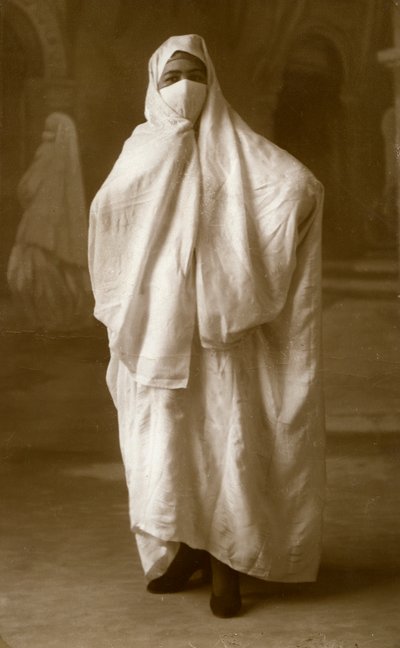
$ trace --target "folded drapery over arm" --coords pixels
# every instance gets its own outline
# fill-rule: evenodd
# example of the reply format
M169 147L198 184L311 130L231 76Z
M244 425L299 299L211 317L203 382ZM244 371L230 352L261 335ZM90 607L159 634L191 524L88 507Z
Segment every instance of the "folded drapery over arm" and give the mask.
M120 247L120 238L115 230L106 226L98 216L96 206L92 203L89 222L89 268L93 293L95 298L95 306L94 315L100 321L111 331L118 331L122 323L123 316L122 307L122 297L127 289L126 285L128 277L127 269L123 270L124 256Z
M237 226L234 222L234 211L227 206L231 219L219 228L214 227L212 238L204 230L197 247L198 266L197 271L197 291L199 326L203 345L210 348L233 343L246 331L277 318L286 304L289 292L293 293L312 279L302 267L293 286L294 270L299 262L298 253L299 247L308 247L311 254L301 255L307 265L312 264L319 249L320 227L323 194L322 185L308 172L297 178L276 185L270 182L252 192L251 204L247 204L248 219L239 238L236 232ZM222 282L213 282L213 276L224 277Z
M299 247L312 249L319 230L310 224L319 217L318 185L311 173L289 154L252 131L227 104L218 85L212 64L204 48L204 60L207 65L207 96L196 137L190 120L180 116L164 102L158 90L155 60L150 65L151 77L146 100L146 123L136 128L109 177L95 198L91 232L91 271L96 303L95 315L111 330L110 345L140 382L154 386L181 387L187 384L194 327L197 320L202 345L207 348L221 348L236 342L251 329L277 319L282 311L289 313L288 300L303 288L308 295L312 295L314 277L301 273L311 261L304 255L299 261Z
M188 141L181 139L176 145L184 148L180 164L176 164L173 155L168 164L151 168L153 151L149 151L148 172L144 178L143 167L146 161L143 157L127 168L120 163L118 173L113 174L97 195L91 208L89 252L91 279L96 302L95 316L108 327L111 350L124 362L139 383L166 388L181 388L187 385L196 312L193 273L193 249L198 213L197 207L199 178L195 149L191 146L193 135ZM181 184L182 176L189 182L191 192L186 189L187 183Z

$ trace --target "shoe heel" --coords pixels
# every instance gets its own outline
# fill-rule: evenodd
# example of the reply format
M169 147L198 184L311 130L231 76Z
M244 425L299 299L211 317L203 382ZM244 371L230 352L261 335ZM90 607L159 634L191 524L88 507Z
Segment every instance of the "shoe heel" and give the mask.
M210 606L212 613L216 616L220 618L230 618L234 617L238 615L241 609L241 599L240 594L232 596L217 596L212 593L210 600Z

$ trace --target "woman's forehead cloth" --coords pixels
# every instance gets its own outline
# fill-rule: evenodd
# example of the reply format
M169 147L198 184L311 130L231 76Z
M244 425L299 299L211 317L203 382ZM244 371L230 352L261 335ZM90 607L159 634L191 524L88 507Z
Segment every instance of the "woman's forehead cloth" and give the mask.
M197 35L187 35L185 36L174 36L165 41L156 52L153 59L153 66L155 63L155 68L153 74L159 79L166 63L179 52L182 59L182 55L191 55L202 61L207 69L206 54L203 43L203 39Z
M208 75L206 65L200 59L193 55L182 52L175 52L167 61L161 74L161 78L165 75L181 70L183 65L186 71L197 72L207 77Z
M197 56L191 53L185 51L179 50L177 50L170 56L167 62L184 59L194 63L198 63L202 68L206 68L204 61Z

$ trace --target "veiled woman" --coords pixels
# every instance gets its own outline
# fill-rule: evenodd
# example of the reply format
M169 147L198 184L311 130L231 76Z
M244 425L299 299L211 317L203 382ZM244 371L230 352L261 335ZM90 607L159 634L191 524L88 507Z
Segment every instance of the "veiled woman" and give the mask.
M229 106L223 96L203 39L193 35L169 38L150 58L145 123L136 128L91 206L90 267L96 305L95 314L108 328L111 356L107 379L118 413L121 446L129 492L131 526L151 593L183 590L196 569L211 565L212 585L210 607L217 616L234 616L241 608L239 572L274 581L314 581L320 557L324 469L324 443L320 380L320 237L322 188L309 171L291 156L252 131Z
M16 240L9 259L7 275L11 292L27 322L33 328L64 331L85 327L91 323L93 303L90 287L87 259L87 234L88 226L76 130L72 118L63 113L52 113L46 119L42 139L32 163L20 181L18 188L18 196L24 212L17 231Z

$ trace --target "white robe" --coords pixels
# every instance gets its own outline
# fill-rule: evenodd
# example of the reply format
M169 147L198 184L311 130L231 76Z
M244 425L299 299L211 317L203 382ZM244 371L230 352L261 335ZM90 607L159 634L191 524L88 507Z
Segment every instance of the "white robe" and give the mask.
M309 171L291 156L250 130L228 105L222 95L202 38L190 36L170 38L152 57L146 107L147 122L135 130L92 205L89 248L91 276L96 303L95 315L109 328L111 359L107 380L118 411L121 446L129 488L131 521L145 572L150 579L164 572L181 542L206 550L237 570L266 579L286 581L314 580L320 558L324 471L324 443L320 356L320 243L322 188ZM207 64L208 98L201 117L197 141L191 123L175 114L162 100L156 85L165 61L178 49L194 53Z
M18 188L18 196L24 213L18 227L16 239L10 255L7 271L8 283L15 302L30 327L66 331L88 326L93 323L92 314L93 302L90 287L87 257L87 238L88 226L77 134L73 121L67 114L53 113L47 117L41 143L36 152L33 162L20 181Z

